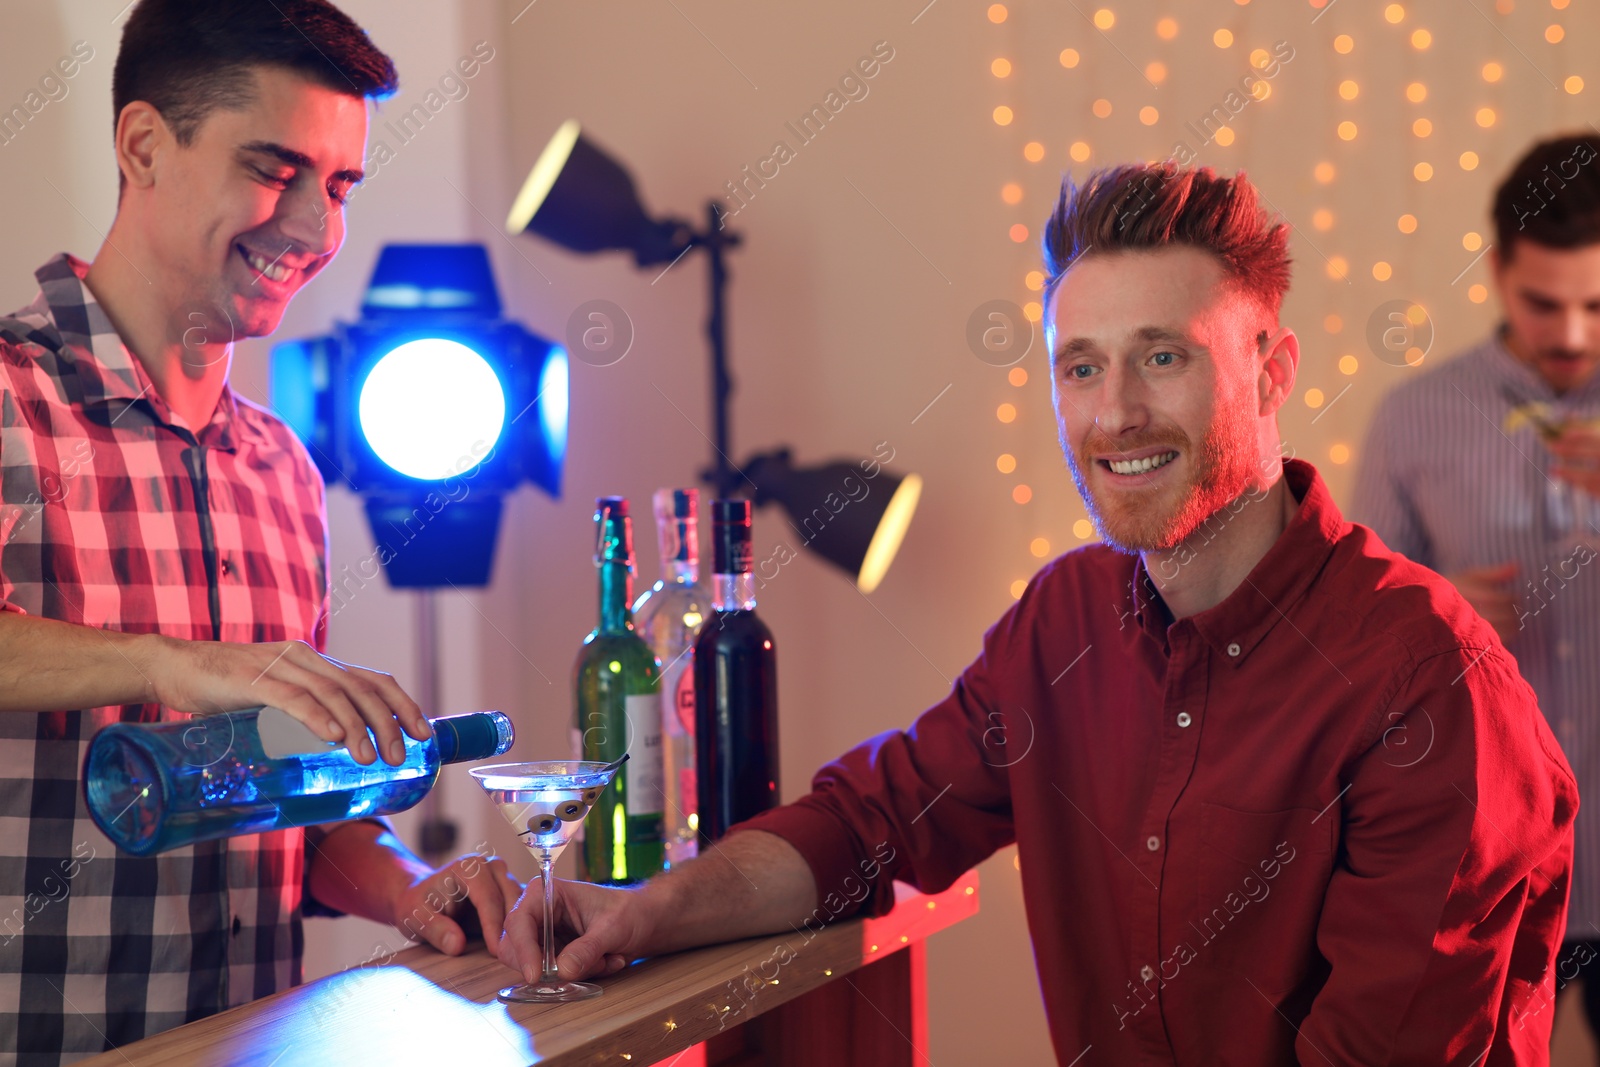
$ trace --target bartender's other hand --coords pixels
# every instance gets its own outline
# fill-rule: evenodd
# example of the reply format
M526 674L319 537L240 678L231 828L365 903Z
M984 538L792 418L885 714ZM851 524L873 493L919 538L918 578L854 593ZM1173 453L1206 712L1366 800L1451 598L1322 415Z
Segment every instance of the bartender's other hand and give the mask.
M141 668L153 684L155 701L182 713L211 714L265 705L280 707L327 741L344 742L357 763L372 764L380 751L385 761L396 766L405 759L401 728L414 739L426 740L431 733L420 707L405 693L391 675L325 657L303 641L251 644L184 640L161 637L152 645Z
M1505 644L1520 630L1514 596L1509 587L1516 577L1517 567L1516 562L1508 562L1497 566L1473 568L1446 576L1475 610L1493 627Z
M446 955L458 955L464 951L469 935L480 931L490 953L498 957L506 915L515 904L524 887L499 856L468 854L432 872L420 867L416 878L396 896L392 924L410 939L425 942Z
M1600 497L1600 429L1590 423L1568 423L1558 437L1545 444L1556 460L1556 464L1552 467L1552 475L1594 496Z
M558 879L554 881L555 905L554 921L558 972L561 980L576 980L615 973L627 966L629 960L646 953L652 925L648 915L642 888L614 888ZM520 971L528 982L536 981L542 973L543 893L541 883L535 878L528 886L506 920L499 956L502 963Z

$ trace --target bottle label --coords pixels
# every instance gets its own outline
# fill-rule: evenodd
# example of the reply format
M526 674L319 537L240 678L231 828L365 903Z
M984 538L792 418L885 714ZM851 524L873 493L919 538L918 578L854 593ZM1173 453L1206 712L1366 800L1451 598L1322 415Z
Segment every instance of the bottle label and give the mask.
M684 662L679 665L677 678L671 697L674 707L677 728L675 732L690 739L694 737L696 725L694 679L691 655L683 657Z
M264 754L270 759L279 759L291 756L314 754L329 751L340 746L321 739L308 727L285 711L274 707L263 707L257 717L257 730Z
M661 706L659 693L628 695L625 699L625 713L628 721L629 761L623 766L632 816L663 812L664 805L663 756L661 729Z

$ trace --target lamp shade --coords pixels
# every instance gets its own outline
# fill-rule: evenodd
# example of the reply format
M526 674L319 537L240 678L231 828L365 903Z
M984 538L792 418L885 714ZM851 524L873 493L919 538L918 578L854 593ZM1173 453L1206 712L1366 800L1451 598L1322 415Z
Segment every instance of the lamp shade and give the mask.
M512 205L505 225L509 234L533 233L574 252L587 253L611 250L632 251L640 266L672 260L689 245L688 227L673 220L652 221L644 209L629 171L584 136L576 119L564 122L539 156Z
M887 572L907 531L921 494L922 480L917 474L896 475L871 460L856 462L841 460L814 467L794 467L787 449L754 457L745 467L744 473L756 487L755 503L775 502L782 506L805 546L852 577L862 593L872 593Z

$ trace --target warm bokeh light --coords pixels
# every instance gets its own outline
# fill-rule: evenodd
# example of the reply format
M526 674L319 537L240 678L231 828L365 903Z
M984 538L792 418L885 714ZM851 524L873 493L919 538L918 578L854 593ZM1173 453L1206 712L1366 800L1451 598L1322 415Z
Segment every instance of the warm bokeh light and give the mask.
M1035 557L1042 558L1048 556L1050 552L1050 544L1048 540L1042 537L1035 537L1030 544L1030 551Z
M1459 164L1463 170L1472 171L1478 166L1479 160L1478 154L1470 150L1462 153L1459 159Z
M1071 48L1063 49L1059 56L1059 60L1062 66L1070 69L1078 66L1081 57L1077 50Z
M1004 78L1009 76L1012 71L1012 64L1008 59L1002 58L995 58L991 64L991 71L994 76L998 78Z
M1036 270L1031 270L1025 276L1025 285L1031 291L1038 291L1042 288L1045 278L1043 272Z
M1423 102L1427 96L1427 88L1422 82L1412 82L1406 87L1405 94L1408 100L1415 103Z
M1012 582L1010 588L1011 595L1015 599L1020 599L1027 587L1027 581L1023 579L1019 579Z
M1314 178L1320 183L1326 184L1332 182L1336 175L1336 169L1331 162L1324 161L1316 164L1313 171Z
M1432 40L1431 32L1422 28L1413 31L1410 40L1413 47L1418 50L1425 50L1430 47Z
M1031 500L1032 494L1031 488L1025 484L1020 484L1015 486L1012 492L1012 497L1015 503L1020 504L1027 504Z
M1014 115L1011 108L1004 105L1000 105L995 108L993 112L993 119L999 125L1003 126L1008 125L1013 121Z
M1045 148L1043 144L1036 141L1032 141L1027 143L1024 147L1023 152L1024 158L1031 162L1037 162L1043 159L1045 154Z
M1322 407L1325 398L1323 393L1320 389L1314 388L1309 388L1304 395L1304 402L1313 409Z
M1093 524L1087 519L1080 518L1073 523L1073 530L1074 536L1081 540L1086 540L1094 534Z
M1250 91L1250 95L1258 101L1263 101L1269 98L1272 91L1270 83L1264 80L1257 80Z
M1425 182L1431 179L1433 175L1433 167L1428 162L1418 162L1413 169L1414 177L1419 181Z
M1027 225L1020 223L1015 223L1009 229L1008 234L1013 242L1020 243L1027 241L1029 235Z
M1000 422L1008 424L1016 420L1017 414L1017 408L1012 404L1008 402L1000 404L996 410L996 416Z
M1342 465L1349 461L1351 455L1351 451L1348 445L1341 443L1336 443L1329 448L1329 457L1332 462L1337 465Z
M1503 76L1504 70L1502 65L1498 62L1490 61L1483 66L1481 72L1483 79L1487 82L1494 83L1500 81Z
M1357 135L1357 129L1356 124L1352 121L1346 120L1339 123L1337 129L1337 134L1341 140L1349 141L1354 139Z
M1403 6L1397 3L1392 3L1387 6L1384 11L1384 16L1387 21L1392 24L1397 24L1403 20L1405 16L1405 12Z
M1009 205L1016 205L1022 200L1023 194L1023 190L1019 183L1011 182L1002 186L1001 195L1003 202Z
M1355 356L1347 354L1340 358L1338 364L1338 368L1344 375L1352 375L1356 373L1359 367L1359 363Z
M1039 322L1042 317L1042 305L1036 301L1030 301L1023 305L1023 311L1025 319L1030 322Z
M998 471L1003 474L1009 474L1015 471L1017 464L1017 459L1011 454L1007 453L999 456L996 461L996 466Z
M1343 325L1342 317L1335 313L1331 313L1326 315L1323 321L1323 326L1326 332L1333 334L1341 332Z
M1096 117L1102 118L1106 118L1110 116L1113 110L1111 102L1105 98L1098 98L1093 102L1091 110Z
M1380 260L1374 263L1371 273L1376 281L1388 281L1392 275L1392 267L1388 262Z
M1235 136L1234 132L1230 127L1224 126L1218 128L1214 136L1215 143L1224 147L1234 144Z
M1336 36L1333 42L1334 49L1341 54L1348 54L1353 50L1354 42L1352 37L1347 34L1341 34Z
M1414 135L1420 138L1425 138L1432 134L1433 125L1429 119L1420 117L1412 123L1412 131Z
M1178 23L1172 17L1164 17L1157 22L1155 29L1158 36L1164 40L1170 40L1176 37L1178 30Z
M1145 77L1151 82L1159 85L1166 79L1168 71L1166 65L1159 61L1152 61L1145 67Z
M1028 379L1028 372L1020 366L1011 368L1008 373L1008 380L1011 385L1015 387L1021 387L1025 385Z
M1558 24L1552 24L1546 28L1544 36L1547 41L1552 44L1559 43L1564 37L1564 30L1562 26Z
M1326 265L1326 272L1329 278L1336 280L1345 280L1348 276L1348 263L1344 257L1336 255L1329 258Z
M989 6L987 10L987 16L991 22L996 24L1003 23L1007 17L1007 8L1002 4L995 3Z
M1418 219L1413 215L1408 213L1400 216L1397 222L1397 227L1400 232L1408 234L1415 232L1418 225Z
M1482 245L1482 238L1480 234L1474 231L1469 231L1463 235L1462 242L1463 247L1469 251L1477 251Z
M1328 231L1334 226L1334 212L1325 208L1319 208L1312 213L1312 227L1319 231Z
M1338 88L1338 92L1341 97L1346 100L1355 100L1359 94L1359 85L1353 80L1348 79L1341 82Z
M1467 291L1468 299L1474 303L1482 303L1486 301L1488 294L1487 288L1482 284L1476 283L1468 287Z
M1475 120L1478 126L1485 128L1493 126L1496 120L1496 113L1491 107L1481 107L1475 114Z
M1091 149L1087 142L1081 141L1076 141L1070 146L1069 153L1072 159L1077 162L1083 162L1089 159L1091 153Z
M1583 79L1577 75L1571 75L1564 80L1564 87L1567 93L1574 95L1580 94L1584 86Z
M1412 304L1407 309L1405 316L1408 322L1414 326L1419 326L1428 320L1428 314L1426 308L1419 304Z
M1265 49L1257 48L1250 53L1249 60L1252 66L1261 69L1265 69L1270 62L1271 58L1270 54Z
M1094 25L1101 30L1110 30L1115 24L1116 20L1116 16L1114 12L1108 8L1101 8L1096 11L1093 17Z
M1213 33L1213 42L1219 48L1228 48L1233 44L1234 38L1232 32L1225 28L1220 28Z
M1153 126L1159 121L1159 112L1154 106L1146 105L1140 109L1139 116L1141 123L1147 126Z

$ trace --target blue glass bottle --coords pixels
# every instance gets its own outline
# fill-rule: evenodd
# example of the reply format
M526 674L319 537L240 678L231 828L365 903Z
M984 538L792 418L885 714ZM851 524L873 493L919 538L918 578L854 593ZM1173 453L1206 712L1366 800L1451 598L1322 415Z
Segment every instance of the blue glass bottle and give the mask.
M344 746L329 744L281 709L264 707L174 722L110 725L95 735L88 748L83 775L86 804L96 825L123 851L145 856L200 841L403 811L417 804L435 784L441 764L488 758L506 752L515 738L509 718L494 710L429 720L433 735L424 742L403 734L407 757L400 765L356 763Z

